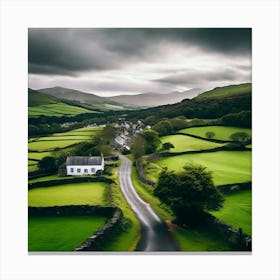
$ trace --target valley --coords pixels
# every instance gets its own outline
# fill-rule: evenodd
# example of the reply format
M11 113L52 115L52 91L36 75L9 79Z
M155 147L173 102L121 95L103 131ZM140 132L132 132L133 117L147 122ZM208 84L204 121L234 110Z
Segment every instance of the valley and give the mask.
M117 227L110 236L103 241L100 251L126 251L145 250L143 245L143 223L139 217L140 206L136 212L136 202L130 203L126 200L135 191L142 201L150 207L166 227L177 249L190 252L213 251L217 252L250 250L245 245L233 243L226 233L221 233L219 222L224 223L239 235L238 230L242 229L241 237L245 240L251 240L252 234L252 140L251 117L251 84L242 84L215 89L172 104L144 108L143 102L138 108L135 104L122 103L122 99L115 98L111 101L72 90L61 88L44 89L39 91L29 90L28 184L28 207L78 206L87 205L95 207L119 207L123 215ZM160 183L161 174L165 171L177 174L183 173L186 163L202 167L211 174L211 181L224 198L223 206L215 211L205 211L209 217L210 224L202 222L194 228L180 222L171 206L164 202L156 194L155 190ZM103 227L107 220L103 216L92 216L46 217L38 219L33 217L29 219L29 251L72 251L85 239ZM70 176L61 172L68 157L96 157L103 156L105 163L104 171L97 175ZM119 178L123 156L132 163L125 175L132 183L131 194L123 192L124 179ZM64 244L60 244L60 239L66 235L71 239ZM51 248L47 245L54 236L52 230L57 238ZM74 225L84 230L73 231ZM60 223L64 225L63 230L58 228ZM42 229L47 229L50 235L44 233ZM171 190L174 184L170 182Z

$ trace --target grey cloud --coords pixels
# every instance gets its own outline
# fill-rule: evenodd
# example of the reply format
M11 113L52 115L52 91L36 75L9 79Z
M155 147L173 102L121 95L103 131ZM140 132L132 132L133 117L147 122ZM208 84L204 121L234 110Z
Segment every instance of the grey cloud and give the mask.
M206 71L206 70L193 69L189 69L184 71L180 71L179 73L166 76L162 78L154 80L161 83L165 83L177 85L202 85L208 82L235 82L241 78L248 79L248 74L241 74L238 69L230 68L225 68L223 69L215 69Z
M209 52L220 53L228 55L250 55L251 51L251 29L245 28L236 28L231 29L225 28L205 28L201 29L197 28L186 29L182 28L138 28L80 29L40 29L29 29L28 56L29 54L29 73L77 76L86 71L104 71L110 69L119 69L130 63L143 62L149 62L160 60L163 54L162 51L166 44L179 44L186 47L195 47L203 51Z

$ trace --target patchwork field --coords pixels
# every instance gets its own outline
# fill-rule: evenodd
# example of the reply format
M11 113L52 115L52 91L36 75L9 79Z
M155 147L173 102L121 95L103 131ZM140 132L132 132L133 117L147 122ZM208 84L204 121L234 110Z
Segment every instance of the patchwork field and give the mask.
M80 245L85 239L89 237L101 227L106 223L106 218L101 216L68 216L64 217L30 217L28 220L28 251L72 251L76 247Z
M210 149L222 146L223 144L214 143L206 140L197 139L189 136L179 135L168 135L170 136L165 136L160 138L162 143L171 142L174 146L175 147L169 150L171 152L179 152L188 151L203 150Z
M214 216L232 226L237 229L240 227L243 229L243 232L249 235L252 235L252 190L243 190L232 194L226 195L225 198L226 199L224 205L222 209L216 212L211 212Z
M40 188L33 189L28 191L28 206L44 206L67 205L81 205L85 204L92 205L100 205L104 204L104 195L107 184L102 182L87 182L85 183L71 184Z
M226 126L206 126L202 127L196 127L184 129L183 129L178 132L185 133L206 138L206 132L214 132L215 134L216 135L212 138L214 139L228 141L226 140L231 140L230 135L237 132L245 132L249 134L251 137L252 133L252 130L247 128L242 128Z
M55 149L56 148L65 148L74 144L80 143L82 141L80 140L60 140L56 141L42 141L32 142L28 144L28 149L32 151L36 150L41 151L50 151Z
M216 185L230 184L234 183L238 183L251 181L251 164L252 160L250 151L221 151L212 153L191 154L183 155L172 157L165 158L161 158L155 163L162 167L168 167L169 170L181 170L186 162L191 162L199 164L206 166L209 171L212 171L213 178Z
M98 127L94 128L81 128L73 130L63 133L57 133L50 136L43 137L37 138L29 138L28 149L29 150L28 157L30 160L35 159L40 160L44 157L48 156L52 156L52 151L58 148L63 149L63 151L68 152L67 147L77 144L81 142L90 141L94 135L98 132L102 131L103 128Z
M48 104L31 107L28 107L28 115L29 117L50 116L55 116L72 115L76 115L86 113L100 113L96 111L93 111L83 108L66 104L62 103L54 103L52 104Z

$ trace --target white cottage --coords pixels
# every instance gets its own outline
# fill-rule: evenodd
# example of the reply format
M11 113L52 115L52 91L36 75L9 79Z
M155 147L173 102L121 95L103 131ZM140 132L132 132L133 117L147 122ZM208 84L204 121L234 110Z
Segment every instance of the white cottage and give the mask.
M70 156L72 157L67 157L66 162L66 169L67 175L77 176L78 175L94 175L103 171L104 169L104 160L103 156L93 156L95 157L90 156L86 157L82 156Z

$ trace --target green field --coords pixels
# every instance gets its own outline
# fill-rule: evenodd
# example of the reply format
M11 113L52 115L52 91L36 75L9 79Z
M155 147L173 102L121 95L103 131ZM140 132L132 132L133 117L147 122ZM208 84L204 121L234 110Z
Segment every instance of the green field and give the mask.
M242 190L244 191L239 191L235 193L231 194L225 196L226 199L223 207L220 211L212 212L212 214L221 220L237 229L240 227L243 229L243 232L249 235L252 235L252 190Z
M216 135L212 138L214 139L227 141L230 140L230 135L237 132L244 132L248 133L251 137L252 133L252 130L248 128L242 128L226 126L205 126L203 127L195 127L191 128L183 129L178 132L183 133L185 133L206 138L206 132L214 132L215 134Z
M28 143L28 149L32 151L49 151L53 150L57 148L65 148L74 144L77 144L81 142L81 140L59 140L57 141L41 141Z
M37 138L36 141L55 141L72 140L79 140L83 141L90 140L93 138L89 135L64 135L66 136L60 135L62 136L52 136Z
M213 178L216 185L230 184L235 183L247 182L252 180L251 175L251 164L252 160L250 151L219 151L219 152L192 154L190 154L177 156L164 158L160 158L156 163L162 167L168 167L169 170L181 170L186 162L191 162L205 166L210 171L212 171Z
M101 216L67 216L63 217L29 217L28 222L28 251L71 251L89 237L101 227L106 223L106 218Z
M171 152L179 152L188 151L203 150L215 148L224 145L222 144L215 143L208 141L194 138L189 136L179 135L168 135L170 136L165 136L160 138L162 143L171 142L174 146L175 147L169 150Z
M63 185L48 187L32 189L28 191L28 206L44 206L67 205L81 205L85 204L92 205L104 205L104 195L107 184L102 182L88 182L84 183L80 183Z
M178 227L173 231L173 235L179 244L181 250L191 252L214 252L231 251L231 247L227 241L223 240L214 233L213 233L207 229L203 228L197 229L198 230L192 229L188 230L180 227Z
M51 156L51 152L29 152L28 154L28 158L30 159L34 159L41 160L42 158L47 156Z
M48 104L31 107L28 107L28 115L29 117L48 116L55 116L72 115L76 115L86 113L98 113L97 111L93 111L83 108L66 104L62 103L54 103L52 104Z

